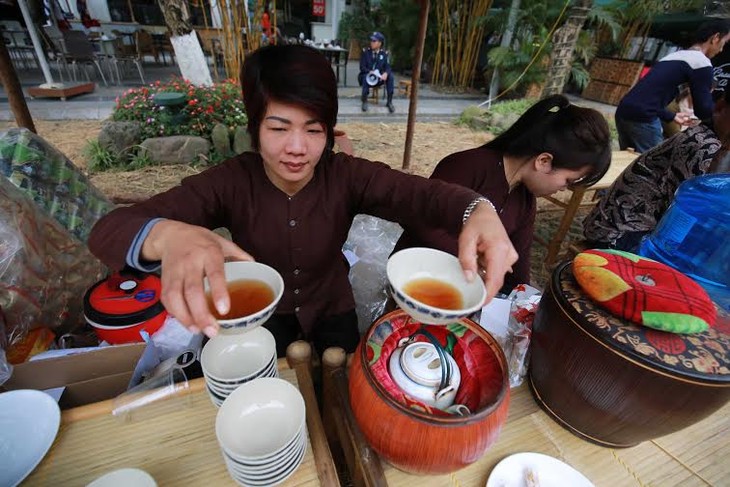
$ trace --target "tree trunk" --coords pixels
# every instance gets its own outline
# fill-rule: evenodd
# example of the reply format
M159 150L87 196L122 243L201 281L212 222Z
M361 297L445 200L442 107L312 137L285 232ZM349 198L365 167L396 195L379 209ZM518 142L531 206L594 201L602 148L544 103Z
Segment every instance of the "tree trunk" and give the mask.
M553 36L553 50L544 89L542 95L547 96L557 94L561 94L570 74L575 48L579 34L586 20L593 3L593 0L578 0L571 9L568 18L564 24L556 30Z
M505 31L502 37L500 45L502 47L510 48L511 46L520 7L520 0L512 0L509 12ZM488 108L491 108L491 104L496 98L498 94L500 81L500 77L499 68L494 68L489 90L488 101Z
M212 86L212 80L206 59L197 36L190 23L190 16L186 0L157 0L164 16L166 24L171 33L170 41L173 47L179 68L184 79L188 80L196 85Z

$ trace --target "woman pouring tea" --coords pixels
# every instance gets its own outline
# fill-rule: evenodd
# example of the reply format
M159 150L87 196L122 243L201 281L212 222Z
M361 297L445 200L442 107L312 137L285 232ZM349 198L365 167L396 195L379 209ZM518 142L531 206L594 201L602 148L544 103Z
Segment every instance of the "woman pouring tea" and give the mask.
M459 259L468 279L474 279L483 268L489 300L501 287L505 274L518 257L491 202L468 188L399 172L382 163L332 152L338 107L336 78L327 59L314 49L299 45L266 46L247 56L240 76L253 152L243 153L201 173L184 179L180 185L137 205L114 210L98 222L90 235L89 248L105 263L116 270L126 265L145 271L161 270L162 301L168 312L189 329L214 336L219 328L203 289L203 278L210 280L211 298L218 313L226 316L231 306L223 271L225 259L258 261L274 268L282 275L286 288L275 315L264 325L275 335L279 357L283 355L288 344L303 337L313 342L319 354L330 345L353 351L359 340L355 303L348 277L349 266L341 251L355 214L363 213L403 223L422 221L459 234ZM230 230L232 242L211 231L222 226Z

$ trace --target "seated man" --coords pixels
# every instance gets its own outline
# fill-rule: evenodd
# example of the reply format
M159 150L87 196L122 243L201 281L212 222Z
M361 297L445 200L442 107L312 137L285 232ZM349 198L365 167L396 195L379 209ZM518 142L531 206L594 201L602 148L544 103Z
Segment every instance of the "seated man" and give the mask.
M722 145L730 144L730 90L721 91L713 109L711 123L701 123L675 135L640 156L626 168L600 200L584 221L584 235L591 247L635 251L646 234L652 232L671 203L676 190L683 181L709 172L710 164Z
M358 81L362 88L362 112L368 111L368 101L369 91L371 86L368 82L368 75L373 74L380 79L373 86L380 86L385 84L387 97L387 108L391 114L395 111L392 101L394 90L394 82L387 52L382 47L385 39L382 33L378 32L373 32L370 37L370 47L363 50L360 59L360 72L358 76Z

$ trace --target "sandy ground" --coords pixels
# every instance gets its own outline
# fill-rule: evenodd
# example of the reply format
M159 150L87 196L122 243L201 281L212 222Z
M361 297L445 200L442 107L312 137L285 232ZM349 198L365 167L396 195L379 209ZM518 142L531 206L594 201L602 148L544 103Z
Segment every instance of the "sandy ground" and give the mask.
M448 122L416 123L412 151L410 172L426 176L430 175L437 163L448 154L481 145L491 138L490 134L460 127ZM133 171L110 171L90 174L90 179L102 191L110 197L139 199L150 196L176 185L183 178L198 172L205 167L169 165L150 167ZM353 143L356 154L365 158L384 162L395 168L402 168L406 129L406 123L347 123L337 127L347 132ZM97 136L101 126L101 121L45 121L39 120L36 127L39 134L63 152L69 159L82 168L87 167L83 149L87 142ZM545 249L539 245L532 245L532 282L542 288L546 283L550 271L542 265ZM539 211L536 223L536 232L549 237L557 227L561 212L551 211ZM576 219L567 240L580 238L580 219ZM545 200L538 198L538 210L553 210L557 208ZM9 122L0 122L0 130L16 125ZM557 196L564 199L570 195L566 192Z
M445 156L451 153L480 145L490 139L490 134L477 132L445 122L421 123L416 125L412 150L410 172L426 176L430 175L436 164ZM110 171L91 174L91 179L96 186L110 197L142 197L151 195L176 185L180 179L203 169L184 166L157 166L134 171ZM350 123L337 126L347 132L353 143L356 154L362 157L384 162L396 168L402 167L406 130L406 123ZM36 127L39 134L59 149L72 161L80 167L86 168L86 159L82 153L87 141L97 136L101 126L101 121L36 121ZM0 122L0 129L16 126L9 122Z

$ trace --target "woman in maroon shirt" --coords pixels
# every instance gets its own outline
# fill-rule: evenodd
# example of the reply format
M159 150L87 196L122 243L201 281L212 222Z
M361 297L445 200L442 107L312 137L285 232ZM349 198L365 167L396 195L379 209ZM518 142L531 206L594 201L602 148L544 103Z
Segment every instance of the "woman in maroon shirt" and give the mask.
M332 151L338 104L336 78L326 58L307 46L267 46L247 56L240 78L254 152L244 153L185 180L179 186L135 206L116 209L98 222L88 239L91 250L112 269L127 265L146 271L162 269L162 303L184 325L212 336L217 332L217 322L207 307L202 278L208 277L218 312L225 314L230 304L223 274L224 258L255 259L276 268L285 281L285 291L274 318L265 325L274 333L280 355L291 341L302 335L313 340L318 351L334 344L352 352L359 340L354 300L348 278L348 265L341 251L354 216L361 212L407 224L422 220L460 235L459 258L468 277L475 278L479 267L486 269L486 282L489 299L500 289L505 273L518 258L493 206L476 192L459 186L408 175L384 165ZM230 229L232 243L210 230L221 227Z
M563 95L554 95L539 101L520 117L517 122L501 135L481 147L449 155L438 164L430 178L456 183L474 190L492 201L519 256L512 273L506 276L503 292L508 293L515 285L530 282L530 257L537 196L548 195L572 185L590 185L599 180L609 168L611 154L609 127L604 117L595 110L571 105ZM422 246L437 248L456 255L458 248L458 233L429 226L423 220L407 225L403 235L396 245L396 250L409 247Z

